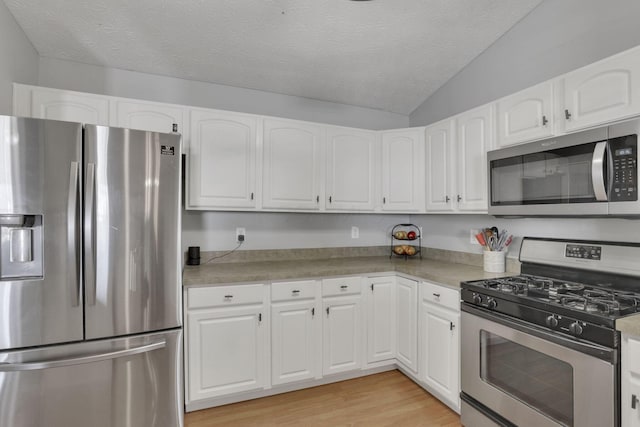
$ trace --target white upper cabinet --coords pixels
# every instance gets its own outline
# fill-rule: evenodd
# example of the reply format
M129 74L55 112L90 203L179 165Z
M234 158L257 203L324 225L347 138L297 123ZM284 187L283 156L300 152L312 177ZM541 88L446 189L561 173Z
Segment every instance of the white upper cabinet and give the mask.
M264 119L263 207L267 208L303 210L319 210L323 200L321 196L321 159L322 127L300 122L284 120Z
M564 93L564 105L560 113L564 122L565 131L571 131L640 114L640 48L635 48L584 67L565 75L562 80Z
M184 134L184 118L186 110L177 106L156 103L142 102L115 99L111 103L112 126L166 133L178 132Z
M207 110L192 110L190 123L191 139L189 155L188 207L197 209L216 208L256 208L256 174L257 119L253 116Z
M424 127L419 127L382 132L382 210L387 211L416 212L424 210Z
M457 187L456 201L458 210L463 211L472 211L487 212L487 198L488 191L487 182L487 172L486 155L487 151L493 148L493 105L489 104L463 113L456 118L456 130L457 150L456 155L457 177L456 181Z
M497 129L497 141L499 148L523 142L547 137L553 135L554 123L553 94L553 84L549 81L501 99L497 103L498 124Z
M429 212L445 212L454 210L456 205L454 190L455 178L455 166L453 162L455 151L455 120L448 119L430 126L426 128L425 135L425 149L426 159L425 163L426 175L426 210Z
M376 154L378 146L376 133L357 129L333 127L327 127L326 132L327 165L326 172L326 188L325 201L327 210L372 211L374 207Z
M30 99L30 108L29 117L55 120L79 122L90 124L109 126L110 122L109 117L109 98L97 95L88 94L44 88L33 87L25 92ZM22 107L21 113L25 113L26 108Z

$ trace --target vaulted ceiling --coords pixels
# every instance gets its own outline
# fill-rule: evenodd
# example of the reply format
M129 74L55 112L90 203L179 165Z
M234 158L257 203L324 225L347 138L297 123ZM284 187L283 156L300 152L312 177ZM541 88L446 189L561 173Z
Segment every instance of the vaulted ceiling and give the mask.
M409 114L429 96L539 4L542 0L380 0L364 1L330 0L4 0L6 4L41 56L175 77L286 94Z

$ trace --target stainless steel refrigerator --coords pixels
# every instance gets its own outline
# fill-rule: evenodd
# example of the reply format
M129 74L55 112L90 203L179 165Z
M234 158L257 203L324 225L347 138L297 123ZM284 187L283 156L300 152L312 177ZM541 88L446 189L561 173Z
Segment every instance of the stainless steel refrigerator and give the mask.
M18 427L111 427L182 426L182 396L180 216L180 136L47 120L0 116L0 426Z

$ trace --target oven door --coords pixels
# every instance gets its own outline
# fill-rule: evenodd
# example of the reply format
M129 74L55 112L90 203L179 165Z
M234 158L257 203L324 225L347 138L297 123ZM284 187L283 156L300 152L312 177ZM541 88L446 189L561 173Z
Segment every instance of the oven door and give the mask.
M519 322L514 322L502 316L463 306L462 319L461 383L463 393L469 396L507 420L517 425L601 427L618 425L615 402L617 382L617 351L568 339L555 334L528 327ZM466 419L467 425L472 426L477 424Z

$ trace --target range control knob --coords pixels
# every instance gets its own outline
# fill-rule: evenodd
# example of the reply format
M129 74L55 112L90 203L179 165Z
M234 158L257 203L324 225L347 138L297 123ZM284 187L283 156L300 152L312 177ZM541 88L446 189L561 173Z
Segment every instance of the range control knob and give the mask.
M546 318L546 325L552 328L554 328L558 326L558 318L553 315L551 315Z
M473 303L477 305L480 305L482 302L482 297L478 294L473 294Z
M490 309L495 309L497 306L497 302L496 300L492 298L488 298L487 303L487 307Z
M570 324L569 329L571 333L577 336L579 336L581 335L583 331L583 327L577 322L573 322L575 323Z

